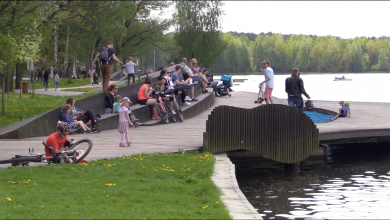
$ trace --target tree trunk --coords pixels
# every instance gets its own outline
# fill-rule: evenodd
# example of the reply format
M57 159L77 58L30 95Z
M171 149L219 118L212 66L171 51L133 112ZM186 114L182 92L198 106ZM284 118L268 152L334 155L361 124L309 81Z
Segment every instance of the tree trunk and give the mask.
M16 68L16 78L15 85L15 89L21 89L22 74L20 73L22 72L21 69L21 63L17 63Z
M8 93L11 92L13 92L13 73L12 69L8 68L7 68L5 76L5 87L4 91Z
M70 66L68 62L69 61L68 58L69 41L69 26L68 24L67 35L66 47L65 52L65 76L68 76L68 81L70 81L70 77L67 75L70 75L68 69L69 65Z
M56 24L54 28L55 33L55 37L54 48L54 62L55 60L54 66L54 68L57 72L57 57L58 59L57 54L57 33L56 29L57 31Z

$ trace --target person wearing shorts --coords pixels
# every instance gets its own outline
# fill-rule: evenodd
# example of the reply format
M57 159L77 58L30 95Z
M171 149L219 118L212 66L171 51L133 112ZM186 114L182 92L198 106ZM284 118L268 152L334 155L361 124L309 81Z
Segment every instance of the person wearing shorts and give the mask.
M262 64L264 69L261 70L265 77L265 80L261 83L265 83L266 85L264 96L266 99L266 103L269 104L273 104L272 93L272 92L274 85L274 74L273 70L270 66L270 64L268 60L264 60Z

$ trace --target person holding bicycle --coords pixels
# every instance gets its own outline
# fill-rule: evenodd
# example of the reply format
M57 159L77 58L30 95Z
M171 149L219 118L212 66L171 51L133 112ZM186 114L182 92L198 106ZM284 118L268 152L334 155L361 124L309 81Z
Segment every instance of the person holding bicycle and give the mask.
M51 161L55 163L59 162L61 153L62 151L66 151L71 144L72 140L68 141L67 135L69 134L70 129L70 125L66 122L59 121L57 125L57 131L50 135L47 139L45 145L48 147L45 147L45 153L47 161ZM85 153L81 149L79 152L80 156ZM71 163L72 161L71 159L67 159L66 162ZM88 161L85 160L81 160L80 163L84 163ZM47 148L49 147L53 148L51 149Z

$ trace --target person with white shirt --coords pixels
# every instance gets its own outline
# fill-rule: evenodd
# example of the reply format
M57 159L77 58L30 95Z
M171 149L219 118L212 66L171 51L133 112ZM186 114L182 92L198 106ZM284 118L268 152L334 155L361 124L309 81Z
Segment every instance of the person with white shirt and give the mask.
M274 74L273 70L270 66L270 62L268 60L264 60L262 64L264 69L261 70L265 77L265 79L261 84L265 83L266 85L264 96L266 99L266 104L273 104L272 93L274 86Z

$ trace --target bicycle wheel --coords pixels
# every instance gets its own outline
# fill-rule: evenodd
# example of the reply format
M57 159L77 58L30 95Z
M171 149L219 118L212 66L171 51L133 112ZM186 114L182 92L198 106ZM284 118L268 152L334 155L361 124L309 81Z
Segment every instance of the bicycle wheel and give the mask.
M169 117L175 124L176 122L176 118L174 114L173 115L172 110L169 106L169 103L166 101L164 101L164 106L167 111Z
M27 165L30 162L41 162L41 160L36 156L24 156L16 158L15 157L11 159L5 160L0 160L0 164L6 164L10 163L13 166L23 165Z
M176 99L173 100L173 105L175 109L178 116L179 116L179 120L182 122L184 121L184 117L183 116L182 111Z
M84 151L84 154L82 155L77 159L72 162L74 163L78 163L82 160L88 155L92 148L92 141L88 139L82 139L71 145L68 149L69 150L76 150L74 151L80 150Z
M166 111L165 113L161 106L157 101L155 105L155 106L158 114L163 122L167 124L169 123L169 117Z

